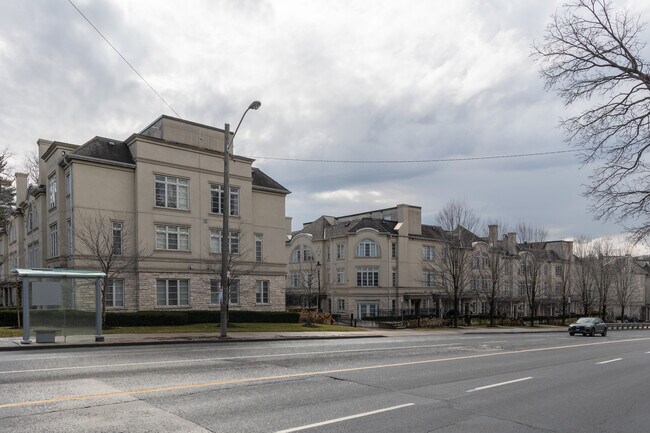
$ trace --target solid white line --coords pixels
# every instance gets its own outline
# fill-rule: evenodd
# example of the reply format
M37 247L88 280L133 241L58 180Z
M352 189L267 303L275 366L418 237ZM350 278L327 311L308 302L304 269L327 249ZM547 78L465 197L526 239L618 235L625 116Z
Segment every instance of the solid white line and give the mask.
M384 412L400 409L406 407L413 406L415 403L409 403L401 405L377 410L358 414L316 423L293 428L278 431L275 433L289 433L299 431L331 424L357 418L364 417Z
M135 362L98 365L59 367L35 369L15 370L0 371L0 375L7 374L45 372L94 369L98 368L102 369L118 367L128 367L152 365L204 363L209 362L249 359L268 358L291 356L302 356L332 354L385 351L441 347L457 346L461 343L451 343L447 344L425 345L414 346L364 349L358 349L327 351L304 352L258 355L248 355L229 357L218 357L176 360Z
M522 378L504 382L499 383L476 388L466 391L467 392L472 392L501 386L505 385L524 381L532 379L534 377L524 377L526 378Z
M624 358L617 358L613 359L596 363L596 365L599 365L606 364L622 360Z

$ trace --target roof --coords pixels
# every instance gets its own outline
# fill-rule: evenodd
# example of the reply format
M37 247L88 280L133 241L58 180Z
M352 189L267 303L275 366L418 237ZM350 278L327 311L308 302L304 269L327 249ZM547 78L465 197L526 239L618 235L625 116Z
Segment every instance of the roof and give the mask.
M107 274L97 271L66 269L29 269L15 268L11 269L11 273L21 277L46 278L102 278Z
M290 194L291 192L283 186L266 174L259 169L252 166L252 183L253 187L260 189L268 190L278 192L285 194Z
M134 164L133 158L129 149L124 142L114 139L96 136L74 151L72 154L80 156L118 162L128 164Z

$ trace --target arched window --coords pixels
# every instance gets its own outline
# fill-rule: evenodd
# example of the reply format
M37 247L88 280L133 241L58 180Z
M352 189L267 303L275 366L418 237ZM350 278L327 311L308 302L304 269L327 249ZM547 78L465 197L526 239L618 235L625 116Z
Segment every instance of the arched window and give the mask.
M376 242L370 239L365 239L360 241L357 248L357 257L377 257L379 256Z
M291 257L291 261L292 263L296 263L300 261L301 257L301 247L299 246L292 251Z

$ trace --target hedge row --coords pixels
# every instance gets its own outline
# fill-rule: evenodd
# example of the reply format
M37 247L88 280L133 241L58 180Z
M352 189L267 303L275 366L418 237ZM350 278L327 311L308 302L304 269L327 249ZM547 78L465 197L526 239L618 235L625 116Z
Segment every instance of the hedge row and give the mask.
M106 325L113 327L120 326L173 326L200 323L218 323L220 319L220 311L213 311L193 310L189 311L151 311L129 312L106 312ZM296 312L274 312L238 311L230 310L229 315L229 322L234 323L299 323L300 314ZM18 327L17 310L0 310L0 326ZM93 320L94 313L75 311L65 311L65 320ZM47 313L49 319L57 326L61 326L64 319L64 311L55 310L51 311L38 311L40 317Z
M164 311L118 312L107 312L106 317L106 325L111 327L122 326L173 326L200 323L216 323L220 322L220 311L209 311L193 310L191 311ZM289 312L277 312L235 311L231 310L229 313L229 323L299 323L299 313Z

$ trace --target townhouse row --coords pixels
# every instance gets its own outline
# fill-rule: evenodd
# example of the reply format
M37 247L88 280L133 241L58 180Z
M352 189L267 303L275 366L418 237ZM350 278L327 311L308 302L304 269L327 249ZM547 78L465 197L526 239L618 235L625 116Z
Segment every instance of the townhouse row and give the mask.
M82 145L40 139L38 182L29 185L26 173L16 173L16 203L9 225L0 234L0 306L16 304L18 282L9 271L14 268L100 269L99 260L112 260L113 265L106 294L106 307L115 310L220 309L221 242L227 242L231 253L228 270L231 280L230 306L234 309L270 311L309 305L331 313L370 316L400 312L442 315L454 307L444 280L443 257L454 234L434 225L422 224L422 208L406 204L347 216L323 216L292 233L290 218L286 217L285 203L289 190L253 165L253 159L235 155L230 158L230 233L222 234L224 186L224 130L167 116L163 116L123 141L96 136ZM535 244L518 243L516 233L498 234L500 228L491 225L484 237L468 232L472 257L459 306L461 315L487 313L486 292L492 283L485 271L490 251L499 250L504 264L497 313L509 316L528 315L525 280L522 275L522 254L533 254L542 263L539 285L540 301L538 314L555 315L561 310L566 277L564 270L576 263L570 241L554 241ZM634 261L631 282L635 296L629 302L628 314L648 319L647 269ZM571 309L578 311L575 298Z

